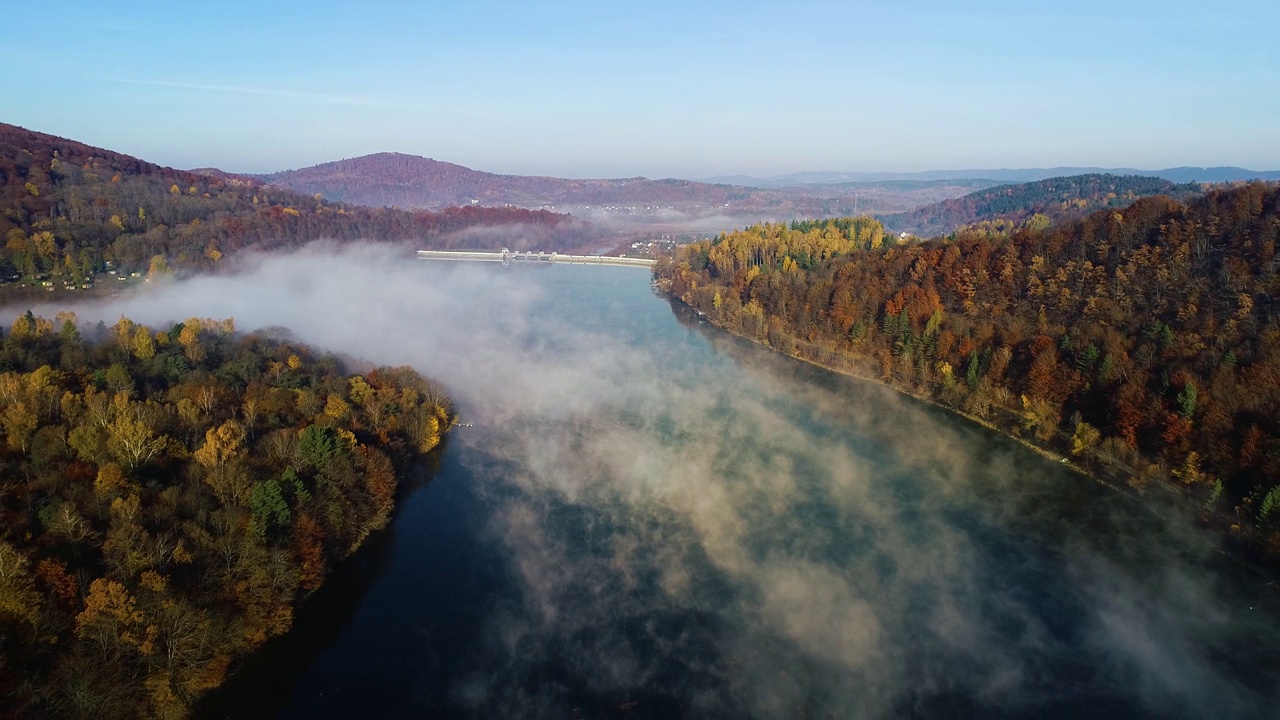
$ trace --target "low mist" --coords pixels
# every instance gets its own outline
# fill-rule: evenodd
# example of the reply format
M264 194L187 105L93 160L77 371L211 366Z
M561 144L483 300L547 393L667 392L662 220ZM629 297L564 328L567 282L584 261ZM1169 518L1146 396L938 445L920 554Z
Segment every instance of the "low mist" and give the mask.
M234 317L239 331L284 325L301 341L364 363L412 366L446 384L468 426L455 430L449 449L475 474L475 494L484 499L483 540L500 548L516 595L494 604L472 648L477 661L450 683L449 703L463 711L486 716L570 716L580 695L607 698L620 713L708 716L1166 716L1261 717L1274 703L1279 633L1272 593L1232 574L1185 515L1145 511L1125 497L1062 470L1026 450L878 387L837 378L688 322L678 325L665 301L652 296L645 271L628 268L529 268L420 262L402 247L318 245L287 255L245 257L238 272L152 285L136 295L73 306L83 323L129 318L159 327L191 317ZM550 664L560 668L566 683L540 682ZM32 308L50 318L60 308Z

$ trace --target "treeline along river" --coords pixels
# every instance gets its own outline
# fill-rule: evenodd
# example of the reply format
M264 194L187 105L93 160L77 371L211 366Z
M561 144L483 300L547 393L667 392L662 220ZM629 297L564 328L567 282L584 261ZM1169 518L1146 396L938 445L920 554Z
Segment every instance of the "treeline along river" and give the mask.
M382 251L332 251L264 261L241 276L199 280L120 304L133 317L183 312L197 302L203 315L235 315L240 326L285 324L303 340L380 363L411 363L445 382L464 422L421 468L420 484L406 488L393 524L324 586L288 636L270 645L201 708L206 717L902 717L1264 717L1276 709L1280 646L1276 588L1217 554L1184 508L1134 501L986 430L880 387L828 373L710 328L695 314L654 294L642 269L582 267L512 268L409 262Z

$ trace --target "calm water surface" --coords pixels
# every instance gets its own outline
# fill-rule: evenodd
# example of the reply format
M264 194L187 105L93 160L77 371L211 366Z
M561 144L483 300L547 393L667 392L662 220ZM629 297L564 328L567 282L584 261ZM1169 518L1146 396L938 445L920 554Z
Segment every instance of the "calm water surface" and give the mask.
M422 467L393 524L343 567L299 616L294 633L270 645L203 708L208 717L1264 717L1276 708L1280 650L1275 591L1211 552L1207 541L1178 511L1144 508L990 433L879 388L826 373L710 329L694 315L654 295L645 272L626 268L466 269L414 265L424 285L456 282L443 307L423 307L419 326L405 329L404 344L444 343L430 356L444 366L421 368L446 380L466 423ZM449 322L474 323L475 329L436 340L430 328Z

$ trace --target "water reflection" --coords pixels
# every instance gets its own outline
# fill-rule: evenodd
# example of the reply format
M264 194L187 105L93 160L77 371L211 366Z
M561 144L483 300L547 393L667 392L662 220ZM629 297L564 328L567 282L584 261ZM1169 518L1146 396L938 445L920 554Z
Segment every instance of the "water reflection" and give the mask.
M439 471L450 440L447 436L438 447L416 461L397 490L397 505L388 528L369 536L357 552L335 568L324 584L296 613L292 629L287 635L272 639L235 671L224 685L203 699L196 711L196 716L209 719L222 718L273 717L292 702L295 689L303 683L316 659L334 648L363 603L369 590L390 566L397 540L396 527L410 497L424 493Z

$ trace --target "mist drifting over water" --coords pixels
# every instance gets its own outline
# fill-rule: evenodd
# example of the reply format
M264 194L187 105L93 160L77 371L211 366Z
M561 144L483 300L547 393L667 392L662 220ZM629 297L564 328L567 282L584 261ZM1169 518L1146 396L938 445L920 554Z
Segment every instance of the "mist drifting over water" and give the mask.
M441 711L482 716L568 716L588 698L613 714L713 716L1165 716L1262 717L1275 707L1280 642L1274 593L1223 571L1198 530L1182 515L1146 511L1013 445L875 386L839 379L721 335L677 324L665 302L651 296L643 271L626 268L509 268L464 264L430 265L395 247L317 245L289 255L248 257L238 272L157 285L137 295L74 308L83 323L129 318L158 327L190 317L234 317L240 330L284 325L306 344L375 364L411 365L445 383L470 428L456 430L449 449L470 472L480 512L476 541L494 547L511 589L491 602L443 697L416 695L409 681L399 714Z

